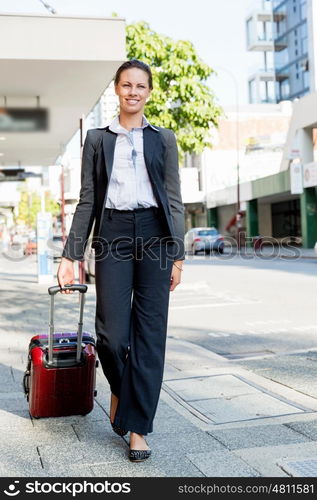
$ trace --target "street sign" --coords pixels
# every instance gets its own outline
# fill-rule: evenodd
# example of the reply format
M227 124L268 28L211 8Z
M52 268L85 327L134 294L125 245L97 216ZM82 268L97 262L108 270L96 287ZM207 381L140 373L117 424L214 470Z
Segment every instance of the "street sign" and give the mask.
M43 108L12 108L4 107L0 109L0 132L12 132L16 133L23 132L31 132L46 131L48 128L48 110Z
M308 187L312 187L317 186L317 162L310 162L312 163L308 163L303 166L303 185L305 188Z
M303 179L302 168L302 164L298 162L298 163L293 161L290 166L290 176L291 194L302 194L303 192Z
M298 149L292 149L289 154L288 159L293 160L291 159L296 159L300 158L300 150Z
M37 258L38 268L38 283L52 283L53 279L53 259L49 257L48 241L52 239L52 218L51 213L45 212L41 212L37 214L37 252L38 260Z

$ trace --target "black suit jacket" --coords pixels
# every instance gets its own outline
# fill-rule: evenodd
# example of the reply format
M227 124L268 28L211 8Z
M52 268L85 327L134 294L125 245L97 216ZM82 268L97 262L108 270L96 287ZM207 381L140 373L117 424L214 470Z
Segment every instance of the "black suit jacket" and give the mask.
M71 227L63 252L63 256L75 260L83 260L86 247L94 221L93 248L100 237L100 229L102 224L107 192L113 164L114 152L117 134L111 131L108 127L88 130L83 149L81 175L81 183L80 198L76 208ZM144 158L154 195L165 216L168 235L172 242L171 247L174 260L181 260L185 259L184 246L184 208L181 197L177 146L174 132L169 129L157 127L157 131L148 125L143 130Z

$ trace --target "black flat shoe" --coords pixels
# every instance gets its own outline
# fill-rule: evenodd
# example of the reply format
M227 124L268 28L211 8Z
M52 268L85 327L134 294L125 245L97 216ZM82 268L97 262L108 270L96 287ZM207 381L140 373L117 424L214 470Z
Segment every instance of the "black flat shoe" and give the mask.
M123 436L127 434L128 432L128 431L123 429L110 421L113 431L120 436Z
M128 431L123 429L111 421L110 414L111 416L111 408L110 406L110 411L109 418L113 431L120 436L122 436L126 435ZM111 407L112 405L112 395L111 397Z
M151 454L151 449L147 450L140 450L130 449L129 455L129 459L134 462L140 462L145 460L149 458Z

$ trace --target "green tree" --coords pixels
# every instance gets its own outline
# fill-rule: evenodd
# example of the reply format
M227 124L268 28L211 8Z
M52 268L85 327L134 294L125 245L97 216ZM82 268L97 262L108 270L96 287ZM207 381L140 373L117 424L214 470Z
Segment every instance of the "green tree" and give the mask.
M200 59L191 41L181 40L176 41L167 36L159 34L152 30L146 22L142 21L127 26L127 53L128 59L137 58L148 64L151 68L153 75L153 90L150 98L146 105L146 116L154 125L172 128L176 134L181 155L185 152L201 153L206 146L210 146L209 134L210 123L217 127L219 118L222 113L222 109L215 101L215 97L211 89L206 83L207 78L213 73L212 69Z
M31 228L35 229L36 225L37 213L41 211L41 199L40 195L35 192L22 191L18 208L18 220L22 222ZM52 213L53 216L60 214L60 204L53 199L47 190L44 197L45 201L45 210Z
M54 216L57 216L61 214L61 207L60 203L53 199L50 192L49 191L45 191L45 209L46 211L51 213L53 217Z

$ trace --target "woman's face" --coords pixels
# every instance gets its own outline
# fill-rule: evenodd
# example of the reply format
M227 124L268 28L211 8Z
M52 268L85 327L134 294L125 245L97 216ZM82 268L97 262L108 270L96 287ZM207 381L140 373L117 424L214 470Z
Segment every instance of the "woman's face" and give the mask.
M115 87L115 91L119 98L120 109L126 113L133 114L143 112L146 101L149 96L151 91L149 87L148 74L144 71L138 68L132 68L121 71L120 78L118 83Z

